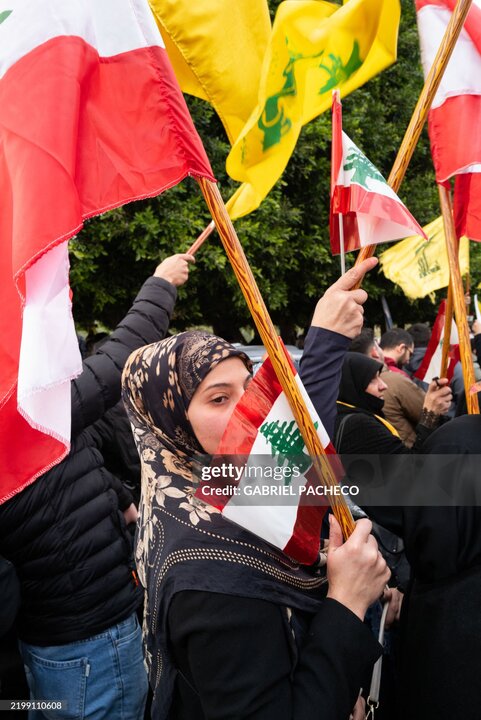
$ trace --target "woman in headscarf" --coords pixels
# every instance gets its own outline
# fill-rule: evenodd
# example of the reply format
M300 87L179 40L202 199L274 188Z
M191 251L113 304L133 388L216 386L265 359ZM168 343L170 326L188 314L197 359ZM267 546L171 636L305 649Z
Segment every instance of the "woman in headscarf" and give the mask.
M147 662L154 695L152 717L156 719L199 720L219 718L261 720L348 720L362 684L381 650L362 621L367 607L380 593L389 573L371 535L369 520L361 520L349 540L343 545L338 524L333 520L327 564L329 587L326 599L326 573L322 562L307 568L227 520L212 508L194 501L202 453L214 453L231 414L252 377L248 357L220 338L201 332L187 332L143 348L131 355L123 374L124 397L142 464L142 493L136 555L139 576L146 591L144 627Z
M423 443L439 423L439 417L430 412L423 411L420 421L416 428L416 440L411 450L402 442L397 431L383 416L383 393L387 386L384 382L381 374L383 367L382 363L356 352L347 352L344 359L338 398L338 413L335 427L334 444L339 454L373 454L385 455L419 452ZM443 389L447 384L447 379L439 379L437 384L433 384L431 392L437 392L438 386L446 395L446 405L448 409L451 395Z

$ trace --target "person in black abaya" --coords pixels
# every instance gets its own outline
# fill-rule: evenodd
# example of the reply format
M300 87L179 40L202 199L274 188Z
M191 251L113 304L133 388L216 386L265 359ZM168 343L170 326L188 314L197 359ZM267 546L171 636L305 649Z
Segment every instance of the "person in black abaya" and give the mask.
M413 574L412 585L404 601L401 619L402 645L402 667L404 707L403 718L411 720L478 720L481 716L481 684L480 680L481 648L481 491L479 464L481 453L481 416L474 415L460 417L441 427L428 438L424 446L426 455L418 481L424 483L426 502L431 498L432 506L418 507L368 508L369 514L403 538L406 552Z
M347 352L344 359L337 403L338 413L336 422L334 444L339 454L379 454L386 455L418 452L426 439L439 423L443 414L449 407L451 400L451 393L446 378L431 384L426 397L425 408L416 429L416 440L412 448L408 448L402 441L393 425L385 419L382 411L384 403L383 392L387 387L382 378L382 363L356 352Z

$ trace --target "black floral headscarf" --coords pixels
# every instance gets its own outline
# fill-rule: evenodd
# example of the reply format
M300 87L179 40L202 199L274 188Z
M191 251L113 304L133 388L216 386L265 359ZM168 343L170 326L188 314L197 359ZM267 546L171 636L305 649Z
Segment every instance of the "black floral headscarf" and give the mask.
M136 540L136 560L139 577L146 591L144 615L144 638L151 685L154 691L153 718L167 718L176 674L168 652L167 617L170 601L175 593L184 590L203 590L265 600L306 611L316 612L325 593L325 570L304 568L261 540L225 519L217 510L194 499L202 452L187 416L188 406L199 384L214 367L227 358L239 357L250 371L251 365L247 356L225 341L208 333L195 331L183 333L139 349L130 356L123 373L123 399L128 413L142 466L142 491Z

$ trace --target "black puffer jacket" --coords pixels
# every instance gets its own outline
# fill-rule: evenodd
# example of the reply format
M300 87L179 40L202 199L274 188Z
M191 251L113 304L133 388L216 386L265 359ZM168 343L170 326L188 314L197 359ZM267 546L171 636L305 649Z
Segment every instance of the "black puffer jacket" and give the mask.
M127 315L98 353L84 361L82 375L72 383L72 444L69 456L20 493L0 507L0 552L15 565L21 584L22 603L18 620L18 631L22 640L37 645L57 645L84 639L97 634L129 616L142 602L142 593L134 575L131 543L122 512L132 503L132 497L119 481L105 469L98 436L90 426L120 399L120 372L133 349L165 337L176 296L176 288L164 279L152 277L146 281Z

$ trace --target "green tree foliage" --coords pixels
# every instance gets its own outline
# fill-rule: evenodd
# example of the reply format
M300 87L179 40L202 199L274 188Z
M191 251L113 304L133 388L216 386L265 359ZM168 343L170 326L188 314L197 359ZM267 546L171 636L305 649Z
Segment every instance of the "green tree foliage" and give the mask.
M308 324L316 299L339 276L339 259L331 255L329 247L330 113L325 113L304 128L295 151L283 176L257 211L235 222L236 229L272 318L288 341L292 341L294 329ZM112 329L126 311L142 282L153 270L160 259L172 253L185 251L211 219L196 182L188 178L180 185L151 200L133 203L89 221L71 245L71 280L74 293L74 312L77 323L83 330ZM423 84L414 8L410 0L403 0L397 63L343 101L344 129L386 178L389 173ZM219 239L215 232L198 252L196 265L186 286L181 289L173 323L177 330L199 325L213 327L215 332L231 340L242 340L241 328L253 328L253 323ZM400 192L401 197L422 225L440 215L427 133L424 129ZM396 324L434 319L437 307L429 298L412 303L380 273L374 271L364 284L370 295L366 310L368 324L382 323L381 294L387 297ZM215 113L205 102L187 96L189 108L210 160L224 199L228 198L237 186L224 172L229 146L223 128ZM481 265L479 256L472 244L472 275Z

